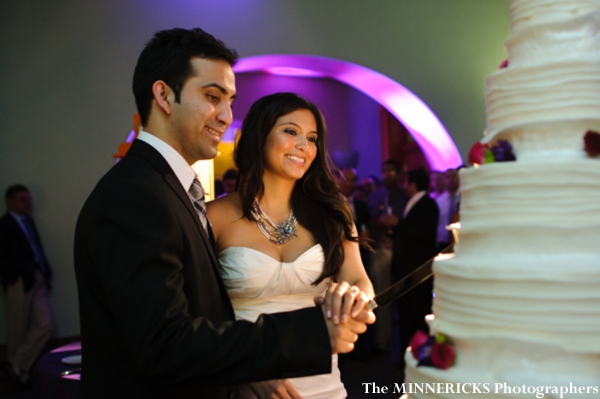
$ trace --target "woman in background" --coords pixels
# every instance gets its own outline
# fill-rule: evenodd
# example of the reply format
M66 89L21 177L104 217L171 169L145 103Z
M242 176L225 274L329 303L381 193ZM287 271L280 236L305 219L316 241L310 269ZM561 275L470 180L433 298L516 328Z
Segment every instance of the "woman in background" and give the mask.
M314 306L313 298L322 294L330 287L330 291L342 287L343 301L336 300L327 313L334 323L341 323L361 311L373 294L372 286L361 262L357 235L350 208L340 195L338 185L331 171L326 145L327 131L322 115L315 105L293 93L277 93L259 99L251 108L243 123L241 136L235 149L234 158L239 171L237 192L209 203L207 207L215 236L223 280L230 296L237 318L253 321L262 313L273 313ZM305 399L334 399L347 397L337 365L337 355L333 355L331 374L249 384L241 389L241 398L266 397L299 397L298 393Z

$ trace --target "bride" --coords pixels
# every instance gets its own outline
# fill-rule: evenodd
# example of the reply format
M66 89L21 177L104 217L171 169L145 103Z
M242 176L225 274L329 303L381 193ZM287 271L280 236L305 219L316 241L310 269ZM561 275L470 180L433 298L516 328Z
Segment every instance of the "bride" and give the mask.
M315 105L293 93L277 93L259 99L250 109L243 123L242 130L234 155L239 172L237 192L208 203L208 216L212 223L221 267L220 271L232 302L237 319L255 321L259 314L288 311L314 305L313 297L339 290L338 295L328 295L327 314L335 324L342 323L359 312L373 295L373 290L360 259L358 240L350 208L340 195L336 180L332 174L327 153L327 131L322 115ZM331 374L247 384L241 388L241 398L269 397L324 399L346 398L346 394L337 365L337 355L333 355Z

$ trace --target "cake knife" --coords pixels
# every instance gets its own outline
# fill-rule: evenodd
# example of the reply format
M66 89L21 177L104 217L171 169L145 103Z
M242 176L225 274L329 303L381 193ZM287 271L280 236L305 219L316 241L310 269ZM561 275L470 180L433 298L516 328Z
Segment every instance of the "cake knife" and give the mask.
M371 300L367 306L371 309L375 309L403 296L428 279L433 275L432 266L435 259L439 254L451 249L454 244L450 244L439 253L425 262L408 274L386 289L376 294L376 296Z

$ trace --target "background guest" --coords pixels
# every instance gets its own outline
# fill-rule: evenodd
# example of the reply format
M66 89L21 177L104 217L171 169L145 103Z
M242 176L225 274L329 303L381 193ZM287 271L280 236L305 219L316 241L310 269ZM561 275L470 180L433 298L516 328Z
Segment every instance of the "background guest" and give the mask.
M453 234L445 227L459 220L458 212L460 200L459 185L460 187L458 170L454 169L448 169L443 176L447 190L435 197L440 213L437 231L437 250L439 252L447 248L453 241ZM451 249L447 251L453 251Z
M340 191L343 197L352 209L354 221L360 236L364 238L368 238L369 213L368 210L367 203L356 196L358 175L354 168L343 168L338 178L338 183L340 187Z
M217 197L221 197L232 193L236 191L236 187L238 176L238 170L235 168L230 168L225 171L222 177L223 193Z
M0 220L0 279L6 294L7 324L7 361L4 366L14 383L25 386L29 381L29 372L53 332L53 318L48 298L52 272L42 247L38 231L30 214L32 201L29 191L24 185L17 184L9 187L6 192L5 198L8 211Z
M392 253L392 240L389 236L391 232L390 227L384 217L394 215L400 220L408 198L405 189L398 183L403 180L402 172L403 166L394 160L388 160L382 163L382 186L371 194L368 205L371 219L370 235L374 242L375 251L371 254L369 273L375 292L379 292L391 285L392 279L391 267ZM373 350L378 351L389 351L391 342L393 326L393 307L389 305L375 310L377 317L377 322L373 327Z
M375 176L367 176L362 179L361 180L359 185L357 186L359 187L364 191L367 197L367 201L370 195L379 188L379 182L377 177Z
M439 212L436 202L428 196L427 191L429 187L430 179L429 175L423 167L408 172L408 184L406 192L410 198L400 219L393 215L388 216L385 220L386 224L393 229L394 235L392 270L395 277L401 279L429 259L436 255L436 235L439 216ZM424 317L431 312L433 278L429 278L428 280L414 288L398 301L398 311L400 330L400 353L403 354L407 347L411 338L417 330L429 331ZM403 356L399 365L403 367Z
M438 171L431 171L430 176L430 181L429 196L434 199L446 191L446 182L445 173Z

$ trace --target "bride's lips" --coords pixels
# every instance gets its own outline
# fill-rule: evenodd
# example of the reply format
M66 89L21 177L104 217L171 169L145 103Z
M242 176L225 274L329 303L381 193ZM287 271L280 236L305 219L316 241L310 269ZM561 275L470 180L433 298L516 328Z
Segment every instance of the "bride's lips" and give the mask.
M299 166L304 166L306 161L307 160L303 157L302 157L295 155L293 155L289 154L285 157L293 163Z

